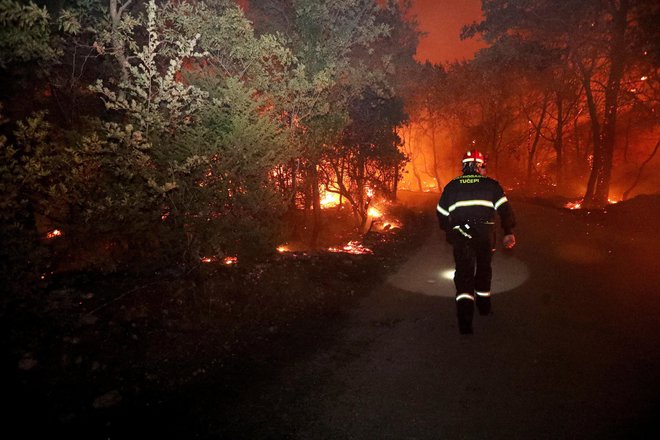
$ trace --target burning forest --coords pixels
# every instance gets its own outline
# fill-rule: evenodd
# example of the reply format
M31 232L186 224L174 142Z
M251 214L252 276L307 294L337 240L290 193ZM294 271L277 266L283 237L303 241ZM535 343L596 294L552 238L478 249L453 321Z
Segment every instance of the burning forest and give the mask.
M466 148L476 147L488 154L489 172L516 194L564 197L570 209L596 208L658 188L657 176L649 170L657 163L657 41L651 24L658 8L651 2L623 2L617 10L578 8L568 26L558 30L550 24L570 7L550 8L553 2L539 1L534 12L487 3L483 22L464 26L464 38L480 36L487 44L469 61L442 64L420 63L415 58L419 33L405 5L346 1L333 7L361 10L362 23L345 22L312 0L301 15L291 8L292 21L268 14L268 2L210 5L194 2L135 3L110 0L109 11L73 2L57 12L11 1L4 4L2 103L5 272L21 276L72 270L116 271L157 261L188 268L217 261L229 265L275 253L282 243L294 243L298 249L354 249L366 233L397 229L397 221L383 216L384 206L395 202L399 191L439 192L457 173L456 159ZM223 35L222 27L246 29L238 35ZM20 35L29 51L11 47ZM19 99L31 92L31 105ZM322 51L308 50L315 40ZM277 31L294 37L282 40ZM132 31L119 30L130 22Z
M212 328L230 348L243 330L258 340L285 328L291 320L337 303L340 294L365 291L400 259L402 250L424 241L434 210L419 212L401 199L436 200L448 182L460 173L462 154L473 147L487 156L485 173L498 179L512 200L544 200L569 216L625 211L624 201L660 192L660 128L658 112L660 93L660 7L657 1L536 0L482 1L482 15L462 24L461 39L478 42L479 50L464 61L424 61L419 50L422 33L414 8L433 2L346 0L142 1L129 0L81 1L3 0L0 4L0 208L1 235L0 264L5 290L1 310L33 304L35 321L60 306L81 327L94 325L102 312L115 325L110 310L147 323L156 312L142 303L137 292L168 311L159 318L166 328ZM22 372L37 365L29 349L18 353ZM276 309L281 316L269 317L262 305ZM83 365L66 357L63 369ZM57 318L48 321L61 332Z

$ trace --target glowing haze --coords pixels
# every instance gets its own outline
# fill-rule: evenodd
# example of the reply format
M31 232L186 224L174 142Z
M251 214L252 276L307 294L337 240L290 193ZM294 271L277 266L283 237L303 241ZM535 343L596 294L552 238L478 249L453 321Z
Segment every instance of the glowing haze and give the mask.
M416 55L416 59L421 62L429 61L439 64L460 60L470 59L478 49L485 47L484 43L477 39L460 40L460 33L463 26L480 20L482 16L480 0L413 0L412 14L416 16L421 31L428 34L421 39Z

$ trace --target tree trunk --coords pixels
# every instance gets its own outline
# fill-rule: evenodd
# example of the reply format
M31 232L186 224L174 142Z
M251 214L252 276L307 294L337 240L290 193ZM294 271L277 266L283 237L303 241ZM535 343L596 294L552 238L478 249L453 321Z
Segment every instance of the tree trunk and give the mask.
M600 162L602 161L601 142L601 128L595 101L591 86L591 72L586 70L580 61L579 64L582 75L582 80L584 87L587 100L587 105L590 117L593 148L593 153L591 170L584 198L585 204L593 204L597 178L601 167Z
M128 80L128 61L124 49L124 43L120 38L118 29L121 23L122 16L127 7L132 3L132 0L127 0L123 5L119 6L119 0L110 0L109 5L109 10L111 18L111 23L112 29L111 40L112 42L114 55L118 62L120 67L120 79L121 83L126 83Z
M625 66L625 36L627 25L629 4L628 0L620 0L619 8L612 11L613 24L611 36L611 47L609 56L610 64L610 69L607 84L605 90L605 97L604 116L599 149L595 150L593 175L595 170L595 188L590 198L585 197L585 204L601 207L607 205L612 173L613 159L616 136L616 123L618 107L618 96ZM595 159L598 152L598 161Z
M563 176L563 126L564 122L563 99L560 92L557 92L556 100L557 110L557 124L555 132L554 148L556 152L556 162L557 170L556 172L557 188L562 189L564 181Z
M320 196L317 164L315 163L310 166L310 180L313 211L313 219L312 232L310 240L310 245L313 249L317 246L321 228L321 213Z
M656 154L660 146L660 140L657 141L654 149L650 156L642 163L639 169L636 177L634 181L630 187L623 193L622 198L623 200L627 200L631 191L636 187L640 180L645 166L651 161Z
M532 178L533 168L534 159L538 145L541 135L541 129L545 118L547 107L548 101L547 94L544 98L544 100L541 114L539 118L538 124L533 124L530 119L530 123L535 129L535 134L534 139L530 147L528 154L527 179L527 185L530 186Z
M442 186L439 174L438 152L436 146L436 128L434 122L431 127L431 145L433 156L433 177L435 178L438 191L441 191Z

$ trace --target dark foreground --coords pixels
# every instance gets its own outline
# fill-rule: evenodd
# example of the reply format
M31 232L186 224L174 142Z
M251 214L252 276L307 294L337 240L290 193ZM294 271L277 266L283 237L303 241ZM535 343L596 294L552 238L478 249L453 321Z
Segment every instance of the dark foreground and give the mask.
M133 438L137 437L247 439L497 439L528 438L625 439L660 438L660 271L660 233L655 228L660 211L658 197L644 197L611 207L607 213L563 210L540 201L516 201L518 246L514 256L525 264L529 276L522 284L494 296L494 316L475 318L475 335L459 336L451 297L429 296L386 283L384 276L371 277L359 270L331 288L359 290L300 318L290 331L275 328L272 335L217 364L199 362L215 349L200 332L191 331L189 336L199 338L199 351L176 359L182 376L189 378L179 383L141 376L138 371L107 384L107 394L88 393L87 411L62 410L77 407L70 402L57 402L38 389L49 390L51 396L81 398L94 381L70 382L60 379L57 387L30 382L29 359L24 359L18 378L28 398L17 396L11 416L19 422L19 434L30 436L41 426L48 432L83 438ZM420 228L433 240L442 241L432 230ZM427 205L431 226L434 200L430 198ZM321 280L309 279L310 291Z

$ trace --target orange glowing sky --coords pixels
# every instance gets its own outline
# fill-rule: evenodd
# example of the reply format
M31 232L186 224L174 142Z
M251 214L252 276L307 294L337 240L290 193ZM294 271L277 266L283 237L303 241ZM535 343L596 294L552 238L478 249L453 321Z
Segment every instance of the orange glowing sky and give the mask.
M481 0L413 0L412 14L417 16L420 31L427 33L420 41L416 56L417 60L423 62L428 60L434 63L444 63L471 58L478 49L485 47L484 43L476 39L460 41L460 33L462 26L481 19Z
M478 49L485 47L484 43L475 38L463 41L459 40L461 28L465 25L481 19L481 0L412 0L412 7L411 14L417 17L420 31L424 32L428 35L421 38L415 59L421 62L428 60L434 63L441 64L459 60L470 59ZM249 0L234 0L245 10L249 10Z

